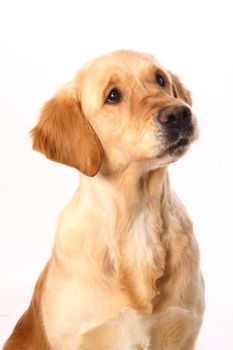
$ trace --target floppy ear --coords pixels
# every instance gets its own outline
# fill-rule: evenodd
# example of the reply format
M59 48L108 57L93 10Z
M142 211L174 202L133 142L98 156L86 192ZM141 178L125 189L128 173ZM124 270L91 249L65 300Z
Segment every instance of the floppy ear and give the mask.
M189 106L192 106L192 99L191 92L183 86L183 85L178 77L174 74L170 72L169 72L171 76L172 80L173 94L175 98L177 98L181 99L186 102Z
M90 124L85 117L82 111L80 102L71 92L66 86L63 90L62 90L49 101L45 105L42 110L38 124L32 129L31 134L33 142L33 149L42 153L48 158L75 168L79 170L87 176L94 176L98 171L101 165L102 159L102 148L98 138Z

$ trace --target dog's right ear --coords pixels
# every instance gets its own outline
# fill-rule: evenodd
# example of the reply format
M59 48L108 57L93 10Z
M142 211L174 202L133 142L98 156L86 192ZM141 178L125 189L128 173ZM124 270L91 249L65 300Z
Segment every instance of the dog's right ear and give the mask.
M181 82L177 75L176 75L171 72L169 72L172 80L172 84L173 94L175 98L179 98L186 102L189 106L192 106L192 98L191 93Z
M42 110L38 124L32 129L31 134L33 142L33 149L42 153L48 158L75 168L88 176L95 176L101 166L102 158L102 148L99 140L91 125L85 117L82 111L80 102L74 93L72 87L67 85L56 95L49 101L45 105Z

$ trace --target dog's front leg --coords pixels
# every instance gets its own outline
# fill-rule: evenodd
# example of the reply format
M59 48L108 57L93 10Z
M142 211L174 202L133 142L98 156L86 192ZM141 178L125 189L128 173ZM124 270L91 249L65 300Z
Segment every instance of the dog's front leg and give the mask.
M155 325L152 329L151 334L150 350L193 350L195 346L195 342L200 328L201 320L197 313L192 311L176 307L171 307L165 312L158 315Z

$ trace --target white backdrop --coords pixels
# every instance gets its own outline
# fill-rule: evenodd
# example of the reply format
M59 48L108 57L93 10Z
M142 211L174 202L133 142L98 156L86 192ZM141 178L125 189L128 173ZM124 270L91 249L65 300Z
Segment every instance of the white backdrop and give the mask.
M171 177L173 186L187 207L193 220L202 255L201 261L206 283L207 310L196 350L233 350L233 324L233 188L232 184L233 174L233 47L233 12L230 0L212 1L185 0L137 1L77 1L64 0L49 1L1 0L0 5L0 347L10 332L16 320L29 304L34 283L50 255L57 215L72 195L78 184L78 175L75 170L52 162L32 151L28 132L35 124L41 105L63 84L71 79L77 69L86 61L100 54L122 48L128 48L152 53L167 67L177 73L193 93L195 103L194 108L198 116L201 133L200 139L183 159L171 166Z

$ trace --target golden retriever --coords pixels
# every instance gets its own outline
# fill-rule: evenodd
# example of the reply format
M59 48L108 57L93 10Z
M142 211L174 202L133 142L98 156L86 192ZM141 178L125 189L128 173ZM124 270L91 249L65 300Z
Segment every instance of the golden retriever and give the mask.
M192 102L190 93L175 75L165 69L150 55L131 51L118 51L98 58L87 64L77 74L72 82L64 86L42 109L39 121L32 131L33 148L53 160L80 170L80 185L75 195L59 217L52 256L38 280L30 306L20 319L3 350L150 350L193 350L203 316L204 304L203 281L199 266L199 252L192 225L185 209L170 187L168 172L168 165L181 157L198 135L196 119L191 109Z

